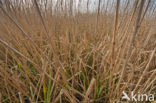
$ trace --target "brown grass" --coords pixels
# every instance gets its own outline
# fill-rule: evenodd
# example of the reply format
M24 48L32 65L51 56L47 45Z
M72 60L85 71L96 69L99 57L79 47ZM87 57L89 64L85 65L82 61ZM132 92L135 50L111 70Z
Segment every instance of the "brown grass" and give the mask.
M156 5L154 0L107 0L103 4L103 0L99 0L95 4L90 0L86 2L79 0L76 7L74 0L57 0L56 5L50 0L40 0L42 1L35 0L22 2L22 0L14 0L15 2L11 0L0 1L0 62L0 102L5 103L112 103L121 102L122 92L125 91L128 95L132 90L136 93L155 93L156 87L156 52L155 54L156 46L156 24L155 26L156 18ZM97 9L91 12L91 7L95 7Z

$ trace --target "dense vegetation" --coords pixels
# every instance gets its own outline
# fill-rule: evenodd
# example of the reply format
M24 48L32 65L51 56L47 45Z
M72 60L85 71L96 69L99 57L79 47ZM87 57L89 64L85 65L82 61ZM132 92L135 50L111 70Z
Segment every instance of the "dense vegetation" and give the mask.
M147 93L145 94L155 93L156 89L156 52L155 54L156 48L156 5L155 0L84 0L86 1L80 0L0 0L0 79L0 102L5 103L84 103L115 103L121 101L122 93L124 91L129 94L132 90L136 93Z

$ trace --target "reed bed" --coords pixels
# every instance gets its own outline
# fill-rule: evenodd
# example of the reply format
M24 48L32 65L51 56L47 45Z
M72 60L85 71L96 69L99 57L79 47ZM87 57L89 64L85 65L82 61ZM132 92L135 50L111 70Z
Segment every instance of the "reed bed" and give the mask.
M0 79L0 103L117 103L124 102L121 100L124 90L129 96L132 90L137 93L155 94L156 88L156 38L156 4L155 0L76 0L0 0Z

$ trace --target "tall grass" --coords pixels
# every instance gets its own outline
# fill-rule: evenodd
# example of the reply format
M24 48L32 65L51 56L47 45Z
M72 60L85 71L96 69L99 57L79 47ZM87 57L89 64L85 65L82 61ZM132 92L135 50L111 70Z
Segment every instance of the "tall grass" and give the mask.
M93 2L93 0L89 0L85 1L81 0L76 1L72 0L24 0L0 0L0 70L0 102L5 103L84 103L110 103L123 102L121 101L123 91L129 94L133 91L136 93L147 93L145 94L155 93L156 87L156 78L155 80L156 72L156 32L155 28L156 16L156 5L155 0L100 0Z

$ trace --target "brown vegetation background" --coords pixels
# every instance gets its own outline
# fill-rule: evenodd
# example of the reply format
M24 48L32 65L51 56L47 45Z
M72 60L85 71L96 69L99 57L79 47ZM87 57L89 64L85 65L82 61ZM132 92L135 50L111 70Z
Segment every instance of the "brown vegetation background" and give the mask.
M54 4L54 0L1 0L0 5L0 102L5 103L84 103L115 103L121 101L122 93L124 91L129 94L133 91L137 93L155 94L156 86L156 53L155 55L156 47L156 4L155 0L98 0L92 3L93 0L85 0L87 1L79 0L76 1L72 0L57 0Z

